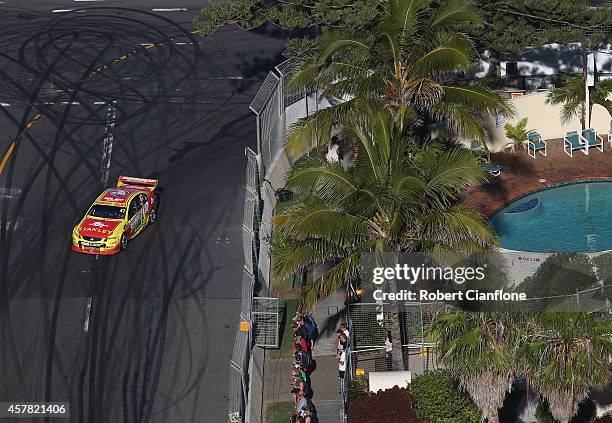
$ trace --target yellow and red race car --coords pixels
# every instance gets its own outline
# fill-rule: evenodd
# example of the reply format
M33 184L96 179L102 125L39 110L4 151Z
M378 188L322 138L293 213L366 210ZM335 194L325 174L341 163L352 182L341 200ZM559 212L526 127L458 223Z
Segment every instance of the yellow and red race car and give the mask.
M117 183L117 187L107 189L98 197L82 219L73 229L72 238L72 247L74 251L90 254L108 255L116 253L127 248L128 240L136 236L146 227L156 221L157 204L156 191L158 181L154 179L148 179L125 176L120 176Z

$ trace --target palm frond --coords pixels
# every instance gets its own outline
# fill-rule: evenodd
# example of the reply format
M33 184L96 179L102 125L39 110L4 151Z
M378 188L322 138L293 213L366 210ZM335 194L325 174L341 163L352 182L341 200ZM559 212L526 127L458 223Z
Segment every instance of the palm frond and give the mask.
M468 0L457 0L455 1L449 1L435 12L431 21L431 27L435 30L445 29L450 26L460 23L471 23L475 25L480 25L483 23L483 19L475 9L473 2Z

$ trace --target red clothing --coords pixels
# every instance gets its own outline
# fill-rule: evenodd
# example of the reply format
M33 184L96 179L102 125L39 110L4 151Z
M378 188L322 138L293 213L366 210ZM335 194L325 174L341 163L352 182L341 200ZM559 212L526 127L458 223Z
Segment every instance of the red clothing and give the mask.
M298 344L304 352L310 353L310 346L303 337L302 337L298 343Z

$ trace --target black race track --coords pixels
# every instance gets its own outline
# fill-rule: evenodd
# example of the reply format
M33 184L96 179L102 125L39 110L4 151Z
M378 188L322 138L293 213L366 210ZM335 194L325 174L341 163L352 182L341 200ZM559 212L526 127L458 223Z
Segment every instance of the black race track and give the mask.
M0 161L14 145L0 177L0 401L69 401L71 418L56 421L93 422L227 422L229 364L239 312L242 264L241 227L245 165L244 148L255 144L255 119L247 107L269 69L281 60L282 37L267 33L248 33L226 28L210 40L191 36L191 21L203 4L192 0L112 1L87 2L28 0L5 0L0 6ZM127 251L114 256L87 256L70 251L71 229L103 186L113 184L120 174L159 178L162 191L157 222L129 243ZM185 12L152 12L155 8L188 8ZM87 11L50 12L55 9L77 9L87 7ZM91 298L89 321L85 322Z

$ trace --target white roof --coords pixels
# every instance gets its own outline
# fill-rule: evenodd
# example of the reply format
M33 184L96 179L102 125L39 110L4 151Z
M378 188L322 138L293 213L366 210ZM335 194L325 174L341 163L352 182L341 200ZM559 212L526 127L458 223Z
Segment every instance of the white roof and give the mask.
M516 62L518 69L518 75L522 76L547 75L552 75L564 73L577 73L582 72L584 67L583 50L579 43L567 45L558 44L554 43L527 50L520 56L512 60L501 61L501 76L506 76L506 63L511 62ZM610 44L600 46L589 58L589 70L593 72L593 62L596 62L598 73L612 73L612 49Z

